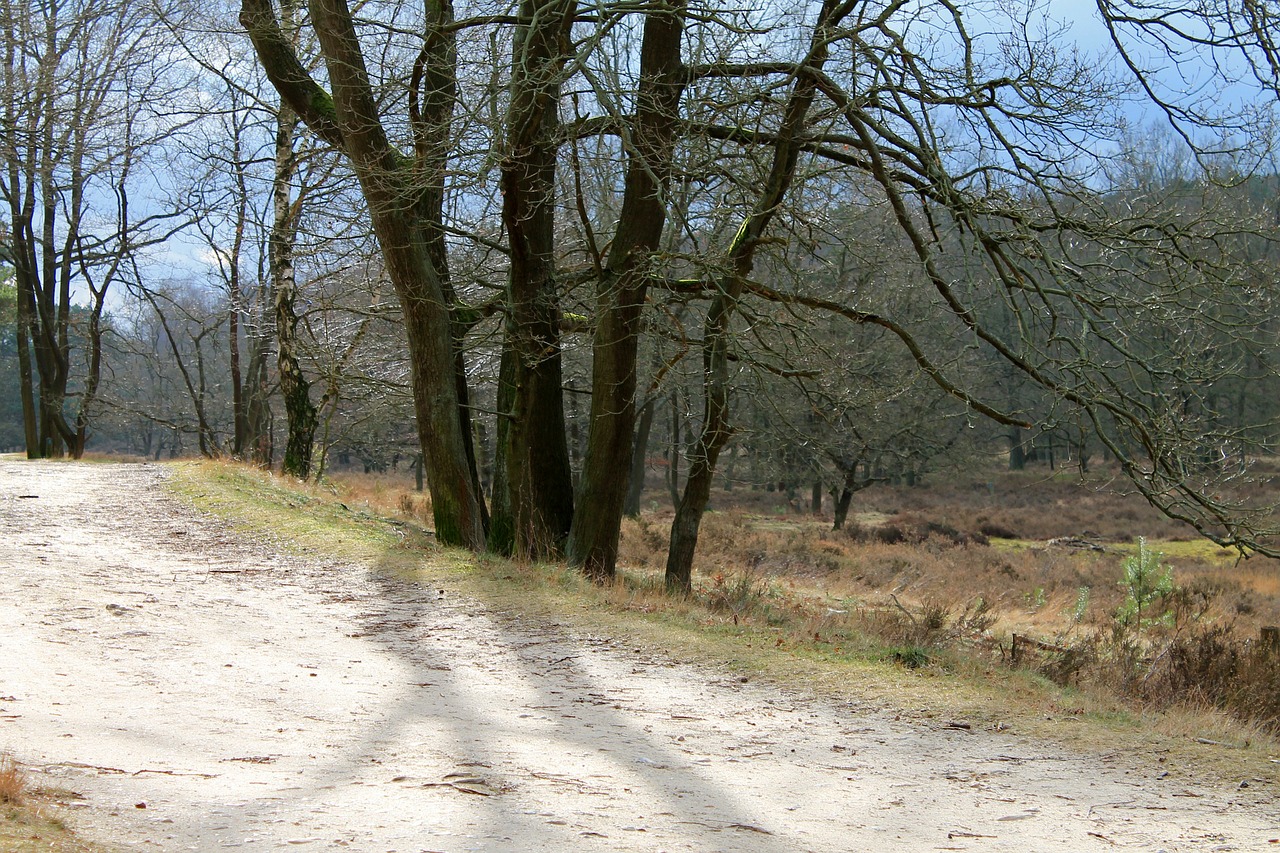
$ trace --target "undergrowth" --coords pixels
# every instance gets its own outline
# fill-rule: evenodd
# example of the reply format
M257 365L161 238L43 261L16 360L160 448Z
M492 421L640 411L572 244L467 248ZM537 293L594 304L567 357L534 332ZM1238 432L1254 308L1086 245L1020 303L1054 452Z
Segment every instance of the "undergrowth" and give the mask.
M23 804L26 782L24 773L12 756L7 754L0 754L0 804L17 806Z

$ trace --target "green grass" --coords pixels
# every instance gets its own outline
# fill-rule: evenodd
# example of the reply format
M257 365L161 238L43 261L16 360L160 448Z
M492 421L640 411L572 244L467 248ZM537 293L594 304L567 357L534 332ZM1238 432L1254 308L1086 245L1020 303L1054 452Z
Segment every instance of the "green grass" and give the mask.
M1224 724L1216 714L1188 721L1164 715L1149 716L1114 699L1058 686L1031 672L1003 667L990 656L976 656L952 649L927 649L925 666L902 666L904 643L896 644L862 635L826 615L827 609L847 609L851 604L773 580L753 586L734 577L703 580L693 600L672 600L663 593L659 572L623 569L613 585L599 588L561 564L526 564L437 546L426 531L412 522L382 517L345 499L340 488L299 484L246 467L202 462L173 464L172 490L201 510L213 513L247 534L268 538L299 555L323 554L365 563L374 569L469 595L498 610L554 618L584 632L614 636L634 645L667 650L677 658L723 665L744 677L759 678L818 694L901 709L910 717L969 720L978 727L1067 741L1090 749L1139 753L1158 748L1228 778L1243 773L1271 776L1274 741L1252 735L1252 748L1229 752L1195 742L1205 731Z

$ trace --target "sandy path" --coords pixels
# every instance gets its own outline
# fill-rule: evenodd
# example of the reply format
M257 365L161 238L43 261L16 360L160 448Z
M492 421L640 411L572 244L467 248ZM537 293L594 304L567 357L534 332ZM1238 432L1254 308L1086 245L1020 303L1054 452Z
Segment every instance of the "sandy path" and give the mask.
M1276 849L1280 817L1271 784L1243 788L1201 786L1184 768L1134 767L1115 757L1078 754L1010 735L952 730L889 711L807 698L543 623L534 624L440 591L388 580L361 566L308 562L235 537L163 495L161 466L26 463L0 461L0 745L86 799L76 815L83 834L115 845L166 850L273 849L391 851L528 850L868 851L1229 850Z

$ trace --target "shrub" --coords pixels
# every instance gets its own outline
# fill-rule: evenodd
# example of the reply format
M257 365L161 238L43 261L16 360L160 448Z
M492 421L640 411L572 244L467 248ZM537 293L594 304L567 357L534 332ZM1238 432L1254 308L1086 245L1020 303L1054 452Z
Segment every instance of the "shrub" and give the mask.
M1126 598L1116 613L1116 620L1121 625L1135 627L1139 632L1146 626L1169 621L1171 614L1167 609L1156 616L1144 615L1144 610L1148 615L1157 599L1166 599L1176 591L1171 568L1162 564L1163 554L1148 549L1144 538L1139 538L1137 554L1126 558L1123 564L1121 586L1125 591Z

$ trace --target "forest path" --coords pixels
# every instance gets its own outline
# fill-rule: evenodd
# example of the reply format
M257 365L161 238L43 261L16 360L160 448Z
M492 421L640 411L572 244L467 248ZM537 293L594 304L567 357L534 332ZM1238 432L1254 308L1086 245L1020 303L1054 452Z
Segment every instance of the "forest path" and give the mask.
M303 559L232 532L166 495L162 465L34 463L8 458L0 462L0 744L33 769L36 781L83 794L73 822L84 836L116 847L164 850L553 851L918 851L1264 850L1280 835L1280 811L1269 783L1240 789L1200 782L1189 768L1145 766L1115 755L1081 754L1024 737L907 722L892 711L805 696L551 624L489 610L476 601L383 576L365 566Z

